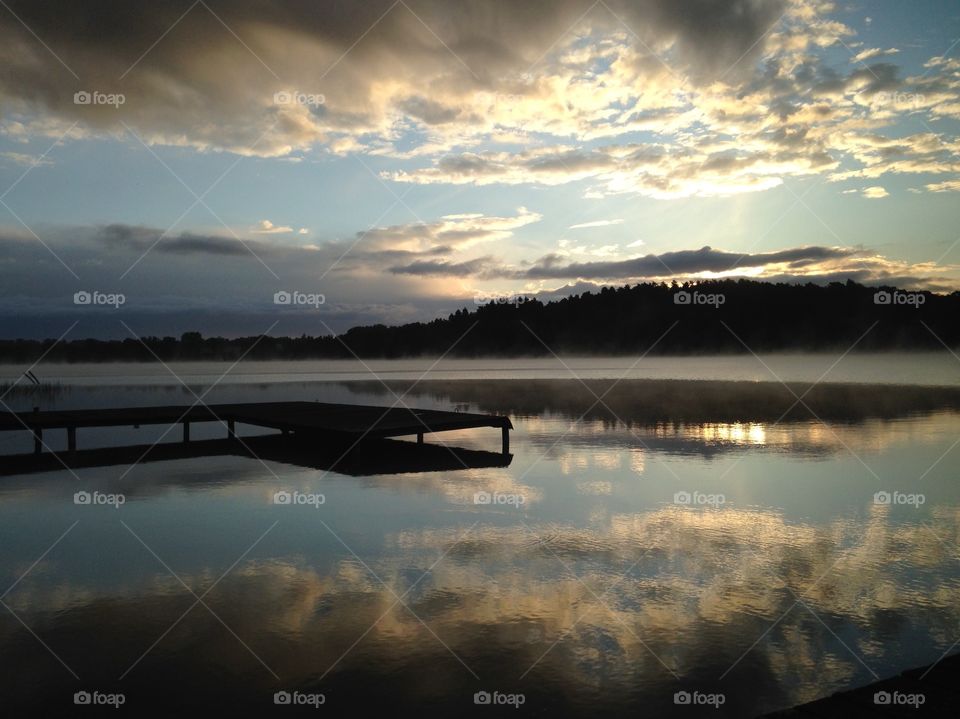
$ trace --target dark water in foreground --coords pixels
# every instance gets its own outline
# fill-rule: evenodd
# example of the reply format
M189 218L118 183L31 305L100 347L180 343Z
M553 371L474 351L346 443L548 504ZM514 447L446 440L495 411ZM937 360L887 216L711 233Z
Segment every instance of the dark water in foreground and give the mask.
M420 383L403 400L415 406L509 413L515 425L510 467L356 477L246 457L215 457L0 478L0 654L0 690L7 710L70 712L77 691L123 694L127 711L182 704L270 713L278 690L323 695L326 715L411 707L440 715L749 716L810 700L937 660L960 636L959 404L948 392L917 395L887 388L853 394L822 387L808 399L820 420L799 408L779 420L794 400L765 386L624 382L582 418L595 399L575 380L545 384L491 381ZM396 399L379 383L218 384L204 401L307 399L389 405ZM186 389L90 385L59 390L41 399L45 408L193 402ZM153 442L164 428L80 431L81 447ZM500 434L484 429L441 436L450 445L496 451ZM523 696L520 710L474 704L479 691ZM122 506L74 504L77 491L123 494ZM724 697L721 708L675 704L680 691ZM277 491L323 496L323 504L275 505ZM30 450L28 437L0 435L0 454ZM222 436L223 427L197 428L194 438ZM494 504L475 504L480 491L496 497ZM34 397L7 399L31 407Z

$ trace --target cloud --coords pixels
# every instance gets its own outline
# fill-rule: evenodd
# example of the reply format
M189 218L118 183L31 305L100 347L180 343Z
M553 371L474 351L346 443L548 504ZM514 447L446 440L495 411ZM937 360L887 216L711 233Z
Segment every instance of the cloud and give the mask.
M469 213L446 215L433 222L421 222L370 229L356 234L356 241L367 251L393 251L426 252L441 250L447 252L466 249L477 244L508 239L520 228L539 221L542 217L539 213L533 212L524 207L519 207L515 216L489 216L478 213Z
M34 156L29 154L9 151L4 152L0 152L0 159L19 166L28 167L50 166L53 164L52 160L43 156Z
M568 229L580 229L602 227L622 224L624 219L613 219L611 220L601 220L582 223L571 225Z
M850 279L867 284L885 283L937 291L950 291L960 287L960 268L934 263L910 263L882 256L860 248L820 246L802 246L761 253L740 253L705 247L695 250L679 250L626 259L579 262L570 262L566 251L546 255L533 263L517 266L486 256L465 262L414 262L389 268L391 273L426 277L443 276L472 277L477 280L500 284L500 290L507 291L502 284L524 283L523 288L511 291L532 294L549 291L542 284L551 280L566 280L576 287L596 287L638 281L666 281L718 277L746 277L774 282L804 283L811 282L822 284Z
M937 183L928 184L925 186L928 191L939 193L944 192L960 192L960 179L953 180L950 180Z
M276 226L269 220L260 220L256 227L249 230L253 233L258 234L286 234L291 233L294 231L292 227L288 226ZM305 234L302 230L299 234Z
M609 0L586 10L578 0L491 0L330 3L293 2L266 13L260 0L197 4L177 23L183 9L164 4L108 0L92 3L11 1L11 8L65 62L64 66L18 22L0 26L0 99L5 109L0 131L15 139L59 135L78 121L69 138L109 137L130 142L129 126L147 143L297 160L308 151L376 154L408 163L386 175L397 181L425 184L530 184L546 186L585 181L587 195L636 194L663 199L758 192L780 186L786 178L826 173L835 178L955 171L960 149L941 132L938 153L905 144L899 158L879 157L857 142L890 130L890 143L898 143L897 123L916 112L930 118L960 118L960 74L948 58L929 59L924 75L908 77L889 59L897 49L864 48L853 59L858 67L831 68L827 50L856 33L831 14L837 9L827 0ZM123 93L122 105L74 104L74 92Z
M405 274L472 274L480 270L483 263L453 259L451 255L470 249L476 245L511 238L516 231L541 219L540 215L521 206L514 215L499 216L469 213L447 215L431 222L416 222L358 231L353 237L304 245L267 242L256 239L189 232L174 234L153 228L116 223L92 228L83 228L76 231L81 243L114 252L124 250L142 253L245 256L256 263L257 257L268 266L292 262L302 267L313 266L325 270L323 263L328 262L334 273L367 272L383 272L389 266L394 274L404 274L399 268L397 261L412 262L417 270ZM280 235L293 233L292 228L276 226L264 219L248 232L253 235Z
M272 247L253 240L244 241L237 238L210 234L201 234L184 231L177 235L146 227L121 224L111 224L96 228L86 234L98 245L105 246L111 251L122 250L129 250L146 253L194 255L201 254L243 256L267 256L273 251Z
M452 300L458 282L441 277L427 278L391 273L386 268L398 262L396 254L363 252L361 243L351 249L354 239L317 241L313 250L300 246L294 237L274 236L263 242L250 235L237 238L195 231L164 234L162 229L116 223L102 226L34 226L46 246L22 228L0 227L0 284L4 289L0 310L3 337L59 336L74 321L81 320L79 331L88 336L122 336L125 332L116 315L83 313L71 302L74 292L93 289L125 293L124 320L139 333L179 335L183 331L199 329L207 334L243 335L263 332L275 324L277 333L325 334L318 318L339 332L357 324L390 323L432 319L457 309ZM273 294L282 289L324 293L327 301L321 314L274 306ZM425 259L415 254L409 260Z
M506 227L518 228L540 217L522 208L515 217L494 217L474 213L446 216L435 222L391 226L370 238L359 232L354 238L324 242L309 248L297 245L265 244L255 240L185 232L170 237L153 228L117 224L57 233L62 237L81 238L80 247L90 244L97 251L108 245L112 257L124 267L132 261L117 252L124 249L137 255L152 250L159 258L205 254L230 258L258 271L258 282L275 280L264 272L264 264L283 276L327 276L327 282L346 283L353 295L357 290L357 278L376 279L377 286L387 289L386 277L410 277L436 280L469 278L504 283L542 283L553 279L606 284L630 281L684 279L699 277L742 276L773 281L812 282L842 281L848 278L867 283L883 281L939 291L960 288L960 268L938 263L910 263L881 256L863 248L811 245L757 253L728 251L707 246L690 250L678 250L622 259L570 261L571 256L614 257L622 251L618 245L575 246L568 240L561 241L561 250L532 262L509 264L491 254L465 258L457 247L438 243L438 237L449 231L451 222L476 227L483 225L499 228L495 232L509 232ZM22 235L19 246L36 248L28 235ZM16 253L11 253L11 268L15 268ZM405 287L403 291L418 294L414 287ZM419 290L429 294L436 289L423 287ZM77 248L63 249L59 252L76 252ZM0 240L13 241L13 235Z
M388 179L419 184L537 184L550 186L585 180L595 180L594 191L604 194L637 193L661 199L696 196L723 196L768 189L782 184L782 175L807 175L837 167L838 162L821 149L812 150L784 148L771 141L758 140L751 149L741 150L735 142L718 141L709 146L671 147L647 144L612 145L588 150L558 147L537 148L515 152L468 153L440 158L434 166L417 170L384 173Z
M886 189L881 186L872 186L864 189L862 192L863 197L870 199L880 199L890 196Z
M704 247L697 250L682 250L617 261L560 264L555 256L546 256L524 272L525 277L543 279L621 279L654 278L728 272L735 268L745 271L751 268L779 265L796 266L800 263L854 257L858 251L845 248L811 246L789 249L770 253L740 254Z
M457 257L458 247L440 243L439 238L454 232L472 236L472 232L508 233L540 217L522 208L515 217L502 217L468 214L446 216L435 222L392 226L343 240L327 241L308 248L292 244L263 243L257 240L191 232L170 235L153 228L120 224L55 231L54 235L66 244L57 250L70 253L102 252L105 247L122 267L142 253L159 256L211 255L236 258L256 269L262 262L284 275L296 267L296 273L328 274L328 267L343 280L380 273L428 277L478 277L488 279L537 281L550 279L621 280L732 273L754 276L769 272L836 270L835 262L859 263L870 255L863 249L821 246L803 246L762 253L739 253L705 247L695 250L679 250L625 259L611 259L583 262L568 262L572 254L606 257L619 253L619 245L573 247L568 241L561 241L562 251L519 266L509 265L489 254L471 258ZM18 246L31 246L28 235L22 235ZM9 244L19 235L9 235L1 239Z
M434 261L418 261L407 265L391 267L389 271L396 274L407 274L423 276L433 275L440 276L469 276L481 275L491 264L491 257L481 257L462 262L452 262L444 260Z
M878 48L870 48L861 51L850 58L851 63L860 63L883 56L887 56L899 53L898 48L890 48L885 50Z
M510 239L516 231L541 219L540 214L520 206L515 214L502 216L468 213L445 215L436 220L372 228L343 239L318 241L305 246L297 243L292 236L284 243L279 237L292 234L291 228L278 228L266 219L248 231L253 238L183 231L177 234L148 227L117 223L90 228L56 229L53 234L67 242L67 236L75 238L76 246L60 248L58 252L67 253L108 250L120 266L118 277L139 256L145 258L135 266L144 267L155 257L169 256L206 255L245 259L272 275L287 276L294 267L296 275L311 270L316 274L347 281L384 275L461 276L481 274L487 267L496 268L496 263L490 256L468 260L460 255L478 245ZM278 240L266 242L255 237L264 234L278 236ZM89 263L92 259L85 256L75 264Z
M549 54L563 58L571 71L586 69L567 53L581 31L604 37L623 35L626 25L651 52L670 53L672 62L698 77L709 78L721 64L762 54L764 31L782 14L786 0L690 0L682 10L671 0L612 0L586 14L578 0L466 0L452 5L444 0L411 0L408 4L377 0L361 3L286 3L282 9L266 11L258 0L200 4L188 9L156 3L113 0L85 4L59 0L38 5L27 0L10 0L11 9L22 21L0 27L0 57L6 69L0 86L4 98L23 112L76 120L96 132L122 132L121 119L150 142L277 157L298 149L372 132L387 136L400 119L428 125L483 124L478 105L464 99L479 94L535 96L546 87L513 88L522 74ZM72 98L79 91L125 94L122 106L75 105ZM320 102L273 102L277 92L324 99Z

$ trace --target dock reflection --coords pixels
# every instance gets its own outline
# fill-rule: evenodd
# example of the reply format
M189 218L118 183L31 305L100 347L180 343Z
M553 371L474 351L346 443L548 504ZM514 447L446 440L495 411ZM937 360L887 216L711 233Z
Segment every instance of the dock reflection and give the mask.
M315 437L291 435L269 435L237 439L198 440L187 443L165 443L93 449L59 453L4 455L0 468L0 476L6 476L74 469L112 466L205 457L236 456L283 463L299 467L330 471L349 476L363 476L502 467L508 467L512 461L512 455L447 446L379 438L319 440Z

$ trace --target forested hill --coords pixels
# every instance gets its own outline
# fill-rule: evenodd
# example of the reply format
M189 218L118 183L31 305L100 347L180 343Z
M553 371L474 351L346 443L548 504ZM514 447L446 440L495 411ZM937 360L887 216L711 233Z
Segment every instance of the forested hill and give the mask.
M431 356L519 356L559 354L690 354L744 352L846 350L856 343L856 351L899 350L943 350L943 342L952 348L960 346L960 291L947 295L862 286L853 282L818 285L774 284L749 280L724 280L685 285L647 284L599 290L545 303L535 299L492 302L425 323L355 327L339 336L204 338L192 331L178 338L144 338L150 352L136 339L109 341L87 340L62 341L49 352L45 361L155 361L153 352L163 360L236 359L248 351L248 359L276 359ZM54 341L0 340L0 362L31 362L52 346Z

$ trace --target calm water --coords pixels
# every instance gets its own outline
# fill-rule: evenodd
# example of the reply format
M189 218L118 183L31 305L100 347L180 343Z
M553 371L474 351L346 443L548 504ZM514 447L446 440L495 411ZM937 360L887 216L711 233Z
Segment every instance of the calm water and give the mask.
M815 354L733 355L710 357L590 357L490 359L334 360L232 363L200 362L171 363L168 367L150 363L76 364L45 365L36 372L42 379L80 384L179 384L177 377L189 382L212 382L228 371L232 383L355 380L371 379L371 372L384 379L526 379L531 378L580 379L627 378L763 381L815 381L936 385L960 385L960 362L945 350L937 353ZM0 382L16 380L24 368L0 364Z
M869 389L860 401L822 399L815 417L777 419L788 408L772 388L770 403L730 385L623 382L599 405L577 380L537 384L524 376L554 377L531 361L488 364L485 372L518 376L520 381L452 381L463 366L419 384L342 381L346 367L258 365L213 385L225 368L178 368L205 402L299 399L390 405L398 393L409 405L508 413L515 424L510 467L354 477L275 461L220 456L0 478L0 619L1 688L7 707L72 710L76 690L123 693L128 711L174 703L271 711L277 690L324 694L323 712L341 715L367 707L416 707L446 715L515 712L473 704L476 691L524 696L521 714L748 716L783 708L935 661L960 637L960 489L957 482L960 418L953 396L892 398L891 387ZM195 398L156 366L47 367L37 374L64 383L56 389L5 398L13 406L74 407L191 403ZM690 375L701 378L765 379L763 366L739 357L722 366L656 361L646 376ZM885 375L878 361L838 367L828 378L900 382L912 372L908 358L894 357ZM80 431L80 448L154 442L166 428ZM775 371L787 380L815 380L833 362L782 357ZM497 451L500 433L484 429L441 436L451 446ZM960 363L926 357L926 384L959 385ZM674 704L678 691L724 695L721 709ZM124 495L122 507L74 504L77 491ZM275 505L277 491L324 496L322 505ZM28 436L0 436L0 453L30 451ZM194 428L194 437L221 437L223 427ZM901 503L876 503L875 493L897 491ZM390 380L401 380L415 367L398 363ZM474 503L481 491L498 498L491 504Z

